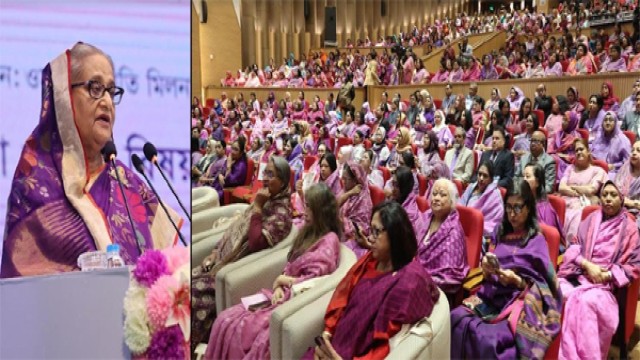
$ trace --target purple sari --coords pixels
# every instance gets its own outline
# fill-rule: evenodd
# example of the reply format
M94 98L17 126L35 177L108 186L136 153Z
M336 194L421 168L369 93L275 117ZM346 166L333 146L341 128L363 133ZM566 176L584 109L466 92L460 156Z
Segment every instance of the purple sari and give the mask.
M367 175L362 166L350 161L344 167L348 166L355 175L357 184L363 186L359 194L351 196L344 202L340 208L340 216L343 222L344 230L344 239L347 243L346 246L353 250L357 258L362 257L368 250L360 246L355 239L356 237L356 231L354 224L358 227L365 236L369 234L370 220L373 207L369 190L368 185Z
M520 236L510 235L498 243L494 251L499 261L501 268L513 270L527 282L527 288L523 291L513 286L502 285L495 274L484 280L480 289L476 295L485 307L488 319L484 320L464 305L453 310L451 314L451 358L487 358L502 359L533 358L542 359L549 345L560 329L560 314L562 307L562 296L559 289L553 263L549 258L548 248L545 239L540 233L526 241ZM522 308L509 306L519 300L522 301Z
M270 355L270 341L269 324L273 311L283 303L291 299L291 290L287 286L283 300L275 304L252 312L244 308L243 304L238 304L221 312L213 325L204 359L230 359L253 358L268 359ZM295 278L295 283L330 274L335 271L339 263L340 246L338 236L332 232L323 236L301 255L289 261L284 268L283 274ZM264 289L259 292L271 299L273 295L272 289Z
M9 196L0 274L1 278L39 275L78 270L77 261L79 255L88 251L105 250L110 243L120 244L121 255L126 264L134 264L139 255L136 238L129 222L122 193L116 179L116 170L123 181L125 194L138 235L142 237L145 249L160 249L176 243L177 233L169 223L163 210L158 211L158 200L144 183L122 162L116 160L116 168L111 164L104 165L92 184L87 159L75 122L69 81L71 64L70 52L66 51L46 66L42 72L42 105L39 122L25 143L14 176ZM182 219L170 209L171 216L178 225L182 225Z
M493 235L496 226L501 223L504 214L503 201L501 194L497 187L497 183L492 183L488 185L482 194L474 196L473 193L477 185L477 182L469 185L459 200L458 203L465 206L476 208L482 212L484 219L484 229L483 233L485 237L489 237Z
M560 235L560 243L561 247L566 248L567 244L565 239L563 225L557 213L550 203L547 199L542 199L537 201L536 206L537 211L537 215L539 223L547 225L553 227L557 229Z
M433 215L431 208L423 214L421 219L422 227L416 234L418 242L418 250L417 259L431 276L434 282L447 294L454 294L460 289L461 285L469 270L469 266L467 260L464 233L459 217L458 211L453 209L438 229L427 239L426 237Z

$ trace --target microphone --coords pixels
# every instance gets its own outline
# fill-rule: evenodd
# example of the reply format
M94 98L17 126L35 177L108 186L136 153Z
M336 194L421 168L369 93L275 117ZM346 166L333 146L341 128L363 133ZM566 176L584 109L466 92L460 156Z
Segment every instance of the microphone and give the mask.
M167 208L161 200L159 195L153 185L149 179L146 175L142 160L140 158L137 154L132 154L131 157L132 163L134 167L144 178L150 187L152 191L156 196L160 205L165 212L169 220L173 226L177 233L180 239L184 246L188 246L183 236L169 213Z
M164 180L168 185L175 198L176 198L180 206L184 212L188 220L191 222L190 214L180 200L180 199L176 193L170 182L167 178L162 169L159 165L157 159L157 150L155 146L150 142L146 142L143 147L143 151L147 160L154 164L158 169Z
M137 231L136 227L133 221L129 206L120 175L117 169L115 159L117 155L117 151L115 145L112 141L108 141L105 145L101 151L104 157L105 162L112 164L115 170L116 178L118 182L125 206L130 224L133 232L140 255L142 255L144 251L145 243L139 231Z

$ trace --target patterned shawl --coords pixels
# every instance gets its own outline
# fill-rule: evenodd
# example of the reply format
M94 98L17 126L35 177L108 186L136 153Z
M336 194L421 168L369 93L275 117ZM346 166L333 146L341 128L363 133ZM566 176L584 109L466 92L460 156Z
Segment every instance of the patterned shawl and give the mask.
M555 138L555 152L559 153L563 153L570 148L573 147L573 143L576 138L580 136L577 132L576 129L579 123L579 114L574 111L568 111L564 114L569 120L568 126L566 130L562 129L556 133Z
M361 185L362 189L359 194L351 196L344 202L340 208L340 215L343 221L344 227L344 240L351 240L355 238L355 230L353 226L354 221L360 229L365 235L369 235L370 220L373 207L369 190L368 185L367 175L362 166L352 161L345 163L345 167L349 167L356 177L357 185Z
M267 200L263 206L262 213L262 233L270 246L274 246L283 240L290 232L292 227L291 208L291 203L290 186L286 185L281 192ZM251 204L236 221L232 223L226 231L217 246L215 265L210 274L215 275L220 268L229 263L239 260L250 253L248 245L248 235L252 212L255 205Z
M13 179L9 198L0 277L30 276L77 270L77 257L86 251L105 250L108 244L116 243L120 245L123 260L128 264L133 264L140 255L136 243L136 234L144 240L144 249L163 248L176 243L177 235L163 210L158 210L158 199L123 163L117 161L116 169L112 164L105 165L91 187L88 163L75 122L72 104L70 80L71 58L68 49L44 68L42 74L42 106L39 122L25 143ZM136 229L135 236L132 231L125 207L122 193L116 180L116 170L120 175ZM178 225L182 225L182 219L170 209L171 216Z

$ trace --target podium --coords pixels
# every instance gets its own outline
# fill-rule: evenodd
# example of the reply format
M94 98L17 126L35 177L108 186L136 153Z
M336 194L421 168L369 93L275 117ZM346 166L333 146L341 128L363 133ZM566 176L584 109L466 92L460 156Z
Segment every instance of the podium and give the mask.
M123 302L129 282L129 267L90 272L73 272L51 275L0 280L0 359L16 359L20 358L39 359L117 359L132 358L124 341L123 325L124 321Z

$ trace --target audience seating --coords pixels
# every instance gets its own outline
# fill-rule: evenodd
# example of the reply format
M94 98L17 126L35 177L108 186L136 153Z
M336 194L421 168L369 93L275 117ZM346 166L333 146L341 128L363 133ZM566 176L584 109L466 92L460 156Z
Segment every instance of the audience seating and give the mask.
M374 185L369 184L368 186L369 188L372 204L374 207L378 204L384 201L386 196L385 195L384 190Z
M559 218L562 225L564 225L565 219L566 207L566 203L564 199L560 196L558 195L547 195L547 199L558 215Z
M253 159L247 158L247 171L245 181L242 186L250 186L253 178L254 172L255 163L254 163ZM231 195L235 187L225 187L223 190L224 200L223 204L227 205L231 203Z
M417 176L418 180L419 192L419 196L425 196L425 195L427 188L428 183L427 178L424 174L420 173Z
M608 163L606 161L597 159L592 159L592 165L601 167L607 174L609 171Z
M219 205L219 201L217 191L213 188L209 186L200 186L191 189L192 199L191 211L193 215L198 212L209 208L218 207Z
M479 266L480 262L480 256L482 247L483 229L483 224L484 220L482 212L474 208L468 207L461 205L455 205L459 214L459 218L464 231L466 255L470 270L464 283L462 288L458 292L451 300L451 308L455 307L461 304L468 289L464 286L467 282L466 280L471 279L481 273Z
M589 139L589 131L586 129L581 128L577 128L576 130L580 135L583 139L588 141Z
M439 156L442 161L444 161L445 156L446 152L446 148L442 147L439 147L438 152L439 150Z
M379 169L382 173L384 183L385 185L390 178L391 178L391 174L389 169L387 167L383 166L378 166L378 171Z
M418 196L416 197L416 201L419 211L422 212L426 212L430 207L430 205L428 199L427 200L426 196Z
M635 144L636 137L635 133L631 131L625 130L627 131L623 131L624 135L628 138L632 146L633 146L634 142Z
M213 247L219 240L231 222L226 222L214 228L214 224L218 219L230 217L237 213L245 210L249 206L246 204L232 204L221 207L216 207L193 213L191 228L192 230L191 247L192 265L198 265L210 254Z
M281 274L286 264L286 260L289 249L293 242L298 230L294 225L289 235L274 247L251 254L235 262L229 264L221 268L216 275L216 297L216 304L217 314L225 309L239 303L242 297L254 294L259 290L263 288L272 288L274 279ZM260 269L258 277L252 270L256 268Z
M335 149L335 153L336 157L338 156L341 146L352 145L352 142L353 143L351 138L345 137L338 137L337 140L337 145Z
M560 238L560 234L558 229L554 227L544 224L540 223L539 225L542 233L546 240L549 251L550 261L557 266L557 261L559 253Z
M461 180L453 180L453 182L456 186L458 192L458 196L462 196L462 195L464 192L464 186Z
M306 155L304 158L304 171L308 171L313 164L318 160L318 157L313 155Z
M507 189L503 187L499 186L498 188L501 194L503 200L504 200L506 195Z
M544 113L542 110L536 109L531 111L537 116L539 127L539 128L543 128L545 124L545 120Z
M222 126L223 135L224 141L228 143L230 139L231 131L230 127Z

